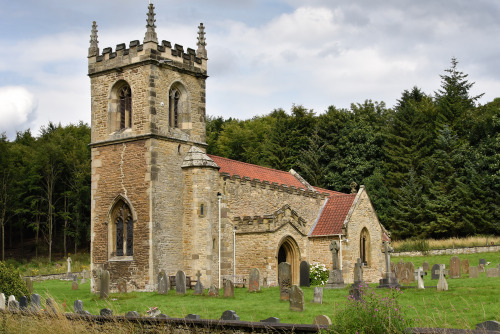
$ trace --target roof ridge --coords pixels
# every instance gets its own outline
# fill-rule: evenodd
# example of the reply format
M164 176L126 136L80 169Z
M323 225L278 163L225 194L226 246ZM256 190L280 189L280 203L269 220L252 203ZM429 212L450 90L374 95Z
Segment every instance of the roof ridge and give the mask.
M249 163L227 158L214 155L210 154L207 154L208 156L212 158L213 157L219 158L232 161L237 163L244 164L270 170L277 172L284 173L289 175L293 175L290 172L284 171L277 169L271 168Z

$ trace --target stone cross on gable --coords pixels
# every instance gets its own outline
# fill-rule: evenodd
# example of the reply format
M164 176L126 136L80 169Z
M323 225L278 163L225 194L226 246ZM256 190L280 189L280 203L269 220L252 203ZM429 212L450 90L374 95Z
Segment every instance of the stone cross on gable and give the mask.
M389 242L385 241L383 243L384 248L383 253L385 254L386 270L387 273L390 273L391 271L390 252L391 254L394 250L393 248L389 246Z
M338 254L340 250L340 245L338 241L337 240L333 240L330 245L330 251L332 252L332 256L333 270L335 270L339 269L339 261Z

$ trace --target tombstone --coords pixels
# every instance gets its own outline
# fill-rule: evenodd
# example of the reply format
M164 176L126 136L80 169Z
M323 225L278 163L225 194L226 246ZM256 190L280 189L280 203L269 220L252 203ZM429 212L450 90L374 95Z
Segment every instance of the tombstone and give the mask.
M68 255L67 262L67 273L68 277L70 276L71 272L71 263L72 261L70 257Z
M483 264L479 264L478 267L478 272L485 272L485 265Z
M423 263L422 267L424 272L428 272L430 270L430 266L428 262L423 262Z
M484 265L482 266L486 265L486 260L484 259L479 259L479 264Z
M415 274L417 281L417 289L425 289L424 283L423 280L423 276L427 274L428 273L424 272L423 267L419 267L415 272Z
M469 274L469 261L468 259L464 259L462 260L461 261L461 270L463 274Z
M305 310L304 294L302 290L299 286L295 285L293 285L290 290L289 296L290 308L291 311L299 311L301 312Z
M176 293L181 294L185 294L186 292L186 274L182 271L181 270L177 272L175 277L176 287Z
M440 266L439 264L435 264L432 266L431 273L431 280L435 280L439 279L439 270Z
M197 277L197 281L194 290L194 295L202 295L203 293L203 286L201 282L201 277L202 275L199 269L196 275Z
M167 276L164 270L163 270L158 274L157 289L157 293L160 294L168 294L169 288L169 281Z
M336 289L345 287L343 277L342 270L340 269L339 260L340 243L336 240L333 240L331 243L329 248L332 253L332 260L333 266L329 273L329 277L327 282L325 285L325 289Z
M99 288L100 294L100 299L104 299L108 298L110 289L110 275L109 271L105 270L104 269L101 273L100 278L100 290Z
M200 315L194 314L188 314L185 318L185 319L192 320L200 320Z
M212 284L209 289L208 294L209 296L214 297L219 297L219 288L214 284Z
M500 322L496 321L489 320L478 324L476 326L476 330L499 331L500 331Z
M251 292L256 292L260 291L260 273L259 269L255 268L254 268L250 270L249 281L249 286L248 291Z
M19 302L20 309L23 311L28 309L29 301L28 297L26 296L21 296Z
M303 287L310 287L310 266L308 262L306 261L302 261L300 264L300 286Z
M29 277L28 277L24 278L24 279L26 283L27 288L30 295L33 294L33 280Z
M6 308L5 300L5 296L4 293L0 293L0 310L5 310Z
M231 310L226 310L228 311L224 311L220 319L221 320L239 321L240 319L240 318L236 313L235 311Z
M471 266L473 267L469 267L469 278L478 278L479 274L479 271L477 266Z
M106 317L110 317L113 316L113 311L111 309L105 308L100 310L100 316Z
M14 299L15 300L9 300L8 305L8 310L11 312L18 312L20 308L19 302Z
M332 321L331 320L328 316L324 315L317 315L313 321L313 325L317 325L320 326L325 325L329 326L332 325Z
M450 265L449 274L450 278L454 279L455 278L460 278L461 276L461 266L460 259L457 257L455 256L450 259Z
M140 317L139 313L136 311L130 311L126 313L125 318L131 319L138 318Z
M379 284L378 288L395 288L400 287L400 285L397 278L396 277L395 273L392 272L390 258L390 253L394 252L393 251L393 248L389 246L389 242L385 241L383 243L384 248L383 252L385 256L385 261L386 269L383 275L383 278L379 280Z
M234 296L234 285L232 281L230 280L226 280L224 284L224 289L223 294L224 298L233 298Z
M87 279L88 277L87 276L88 274L85 268L82 272L82 278L80 282L80 284L84 284L87 283Z
M401 280L401 276L402 272L405 267L405 264L403 260L400 260L400 262L396 264L396 277L400 282Z
M362 263L360 258L358 258L356 264L355 262L354 275L354 282L352 286L358 286L363 283L364 283L363 278L363 263Z
M437 291L447 291L448 289L448 285L446 280L444 276L445 276L445 266L444 264L440 264L439 267L439 279L437 287Z
M46 311L52 314L56 314L58 313L55 301L51 298L47 298L46 301Z
M15 296L11 295L10 295L8 299L8 303L10 303L12 301L16 300Z
M80 314L84 313L83 304L84 303L80 300L76 300L74 303L74 313L76 313Z
M118 282L117 287L119 293L127 293L127 284L125 280L124 279L120 279Z
M280 322L279 318L275 317L269 317L269 318L262 320L260 320L260 322L276 324L280 323Z
M410 269L405 266L403 267L402 268L400 274L400 279L401 283L408 284L414 281L414 278L411 277L415 274L414 273L410 271Z
M316 287L314 288L314 292L313 303L315 303L322 304L323 296L323 287Z
M406 269L408 269L409 274L407 278L408 279L407 283L411 283L415 281L415 277L414 274L415 270L415 266L414 266L413 262L408 262L404 265Z
M500 269L496 268L487 268L486 271L486 277L499 277L500 275Z
M77 282L75 281L73 281L72 284L72 290L78 290L79 288L79 286Z
M283 262L278 265L278 278L280 290L280 300L289 300L289 294L292 283L291 272L291 266L288 262Z
M36 294L32 294L31 297L31 309L33 312L37 312L41 310L41 300L40 295Z

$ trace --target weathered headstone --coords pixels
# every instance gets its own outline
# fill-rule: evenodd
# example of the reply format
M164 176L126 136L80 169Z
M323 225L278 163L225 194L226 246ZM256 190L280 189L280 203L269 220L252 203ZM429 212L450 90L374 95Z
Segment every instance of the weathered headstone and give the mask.
M478 324L476 326L476 330L481 330L496 331L500 331L500 322L496 321L489 320Z
M439 279L437 287L438 292L439 291L447 291L448 289L448 285L446 280L444 276L445 276L445 266L444 264L440 264L439 267Z
M397 263L395 267L396 267L396 277L400 282L401 280L401 276L402 272L405 267L404 261L401 258L400 262Z
M6 308L6 302L4 293L0 293L0 310L5 310Z
M83 306L83 302L80 300L76 300L74 303L74 313L76 313L80 314L84 312Z
M228 311L224 311L220 319L222 320L226 320L239 321L240 319L240 318L236 313L235 311L231 310L226 310Z
M130 319L139 318L140 316L138 312L136 311L130 311L125 314L126 319L127 318Z
M68 255L67 262L67 271L68 277L70 276L71 272L71 263L72 261L70 257Z
M19 302L14 299L15 300L9 300L8 305L8 310L11 312L15 312L19 311L20 307Z
M72 290L78 290L79 288L78 282L73 281L72 284Z
M486 265L486 260L484 259L479 259L479 264L482 264L483 266Z
M56 307L56 302L51 298L47 298L46 301L46 311L52 314L54 314L58 313L57 306Z
M224 288L223 295L225 298L230 298L234 297L234 285L232 281L230 280L226 280L224 284Z
M478 278L479 274L479 271L477 266L471 266L473 267L469 267L469 278Z
M212 284L209 289L208 295L214 297L219 297L219 288L214 284Z
M200 320L200 315L194 314L188 314L185 318L185 319L192 320Z
M100 310L100 316L109 317L113 316L113 312L112 310L108 308L105 308Z
M313 325L317 325L319 326L324 325L328 325L328 326L332 325L332 321L331 320L328 316L324 315L317 315L313 321Z
M325 285L325 289L331 289L344 288L344 283L342 270L340 268L339 254L340 248L340 244L337 240L333 240L330 245L329 248L332 254L332 270L329 271L329 277L327 282Z
M405 266L404 265L401 269L400 276L400 281L405 284L408 284L414 281L413 277L412 279L413 274L414 273L410 271L410 269Z
M424 272L422 267L420 267L415 271L415 275L417 279L417 288L420 289L425 289L423 280L423 276L427 273L425 272Z
M39 294L32 294L31 297L31 309L33 312L37 312L41 310L41 299Z
M202 275L199 269L196 275L197 277L197 281L195 285L194 292L193 294L196 295L202 295L203 293L203 286L201 282L201 277Z
M120 279L118 282L117 287L119 293L127 293L127 284L125 280L124 279Z
M483 273L481 272L485 272L485 266L484 264L480 264L476 267L478 268L478 272Z
M486 277L499 277L500 275L500 269L496 268L487 268L486 271Z
M80 282L80 284L84 284L87 283L88 274L85 268L82 272L82 278Z
M357 286L363 283L364 283L363 276L363 263L360 258L358 258L356 264L355 262L354 275L354 281L353 286Z
M160 294L168 294L169 288L169 280L164 270L163 270L158 273L157 288L157 293Z
M260 273L259 269L255 268L254 268L250 270L249 281L249 292L255 292L260 291Z
M423 262L423 263L422 267L425 272L429 271L430 270L430 266L428 262Z
M109 271L105 270L103 270L102 272L101 270L100 281L100 290L99 288L100 294L100 299L104 299L108 298L110 289L110 275Z
M302 290L299 286L295 285L292 285L289 296L290 306L290 310L293 311L304 311L305 309L304 294Z
M461 261L461 270L463 274L469 274L469 261L468 259L464 259L462 260Z
M313 303L315 303L322 304L323 296L323 287L316 287L314 288L314 292Z
M450 265L449 274L450 278L454 279L455 278L460 278L461 276L461 266L460 259L457 257L455 256L450 259Z
M397 278L396 277L395 273L393 272L391 268L390 255L393 251L393 248L388 245L390 244L386 241L384 241L383 244L384 249L383 252L385 256L385 267L386 265L385 271L383 275L383 278L379 280L379 284L378 288L395 288L400 287L400 285Z
M30 295L33 294L33 280L29 277L28 277L24 278L24 279L26 283L27 288Z
M288 262L283 262L278 265L278 276L280 291L280 299L283 300L289 300L289 295L290 289L292 285L291 270L291 266Z
M280 321L279 318L275 317L269 317L269 318L262 320L260 320L260 322L269 323L277 324L281 322Z
M300 264L300 286L303 287L310 287L310 266L308 262L306 261L302 261Z
M415 281L415 277L414 274L415 270L415 266L414 266L413 262L406 262L405 265L405 267L409 273L409 274L407 278L408 281L404 283L411 283Z
M431 280L435 280L439 279L439 272L440 266L439 264L435 264L432 266L431 273Z
M27 296L21 296L19 302L20 309L23 311L28 309L29 300Z
M176 293L181 294L185 294L186 292L186 275L184 272L184 271L179 270L176 274L175 280L176 282Z

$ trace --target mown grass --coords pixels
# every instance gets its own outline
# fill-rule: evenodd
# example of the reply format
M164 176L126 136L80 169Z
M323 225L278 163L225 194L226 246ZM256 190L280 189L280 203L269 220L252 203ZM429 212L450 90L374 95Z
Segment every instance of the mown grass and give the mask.
M410 239L391 242L393 247L396 252L411 251L421 251L441 249L463 248L472 247L492 245L500 245L500 236L470 236L472 237L460 238L438 239Z

